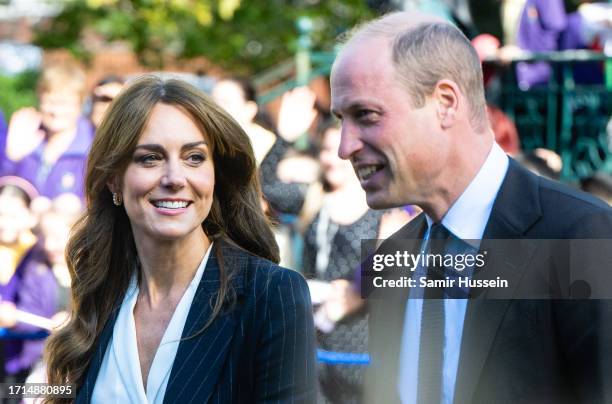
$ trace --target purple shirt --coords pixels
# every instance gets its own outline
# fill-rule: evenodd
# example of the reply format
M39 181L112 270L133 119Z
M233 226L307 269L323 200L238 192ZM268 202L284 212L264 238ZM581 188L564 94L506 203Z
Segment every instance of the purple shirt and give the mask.
M81 117L78 122L77 133L72 143L53 165L47 165L43 163L44 142L31 153L18 162L12 163L8 174L19 176L31 182L42 196L53 198L63 193L69 192L84 197L84 177L88 153L94 136L94 127L86 117Z
M65 309L61 289L39 245L36 246L24 266L21 274L22 278L15 299L16 306L20 310L44 317L50 318L59 311ZM37 363L42 357L45 340L31 340L21 341L17 340L5 342L5 370L7 374L15 374L29 369ZM20 323L11 329L18 332L29 333L40 331L40 328Z
M3 115L2 111L0 111L0 176L3 172L3 167L5 163L6 157L6 137L8 129L6 122Z
M18 299L18 295L22 284L25 271L29 261L34 253L31 249L23 258L17 267L14 274L6 285L0 285L0 301L8 301L14 303L16 303ZM4 351L5 359L7 358L16 356L21 349L21 342L7 340L0 346ZM4 367L7 374L14 374L17 372L11 372L5 360Z
M523 49L534 52L554 51L559 49L559 36L566 27L567 23L567 17L564 6L563 0L527 0L520 18L517 34L517 44ZM517 64L517 77L520 89L526 89L537 84L546 84L551 76L552 70L549 64L545 62L528 63L522 62Z

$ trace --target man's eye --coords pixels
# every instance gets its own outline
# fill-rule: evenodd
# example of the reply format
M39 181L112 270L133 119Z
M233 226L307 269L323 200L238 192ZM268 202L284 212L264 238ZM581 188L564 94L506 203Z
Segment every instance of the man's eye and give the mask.
M358 110L356 114L356 118L362 120L371 120L375 118L375 112L371 110Z

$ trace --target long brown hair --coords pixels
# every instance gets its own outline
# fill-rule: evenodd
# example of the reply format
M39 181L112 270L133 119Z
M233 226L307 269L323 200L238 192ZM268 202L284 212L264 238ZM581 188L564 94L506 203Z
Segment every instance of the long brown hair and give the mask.
M81 384L97 340L105 324L126 293L131 278L138 269L138 258L128 216L123 208L115 207L107 184L125 171L153 107L158 103L173 105L187 112L210 141L215 169L215 185L212 209L202 225L209 239L231 243L258 256L278 263L279 252L267 219L261 210L260 193L255 159L247 135L233 119L207 96L183 81L172 79L166 80L150 75L138 79L130 85L114 100L98 130L89 155L85 184L87 211L77 224L67 247L67 260L72 279L72 316L68 324L49 339L46 349L49 382ZM217 316L232 293L231 283L232 269L220 264L221 282L208 324ZM219 243L215 243L214 253L222 264Z

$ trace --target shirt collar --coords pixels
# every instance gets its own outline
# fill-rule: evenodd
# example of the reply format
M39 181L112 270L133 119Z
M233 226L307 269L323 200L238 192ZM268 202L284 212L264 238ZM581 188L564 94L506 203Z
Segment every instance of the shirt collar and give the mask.
M442 219L442 224L457 237L464 240L478 240L482 237L498 192L502 184L509 165L509 159L498 144L494 143L484 163L478 172L460 196L453 204ZM429 228L434 221L426 214L426 218Z

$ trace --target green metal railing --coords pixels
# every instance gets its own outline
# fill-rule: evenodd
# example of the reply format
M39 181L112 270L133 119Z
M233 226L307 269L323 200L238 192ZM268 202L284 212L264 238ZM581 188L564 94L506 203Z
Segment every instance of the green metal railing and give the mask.
M522 148L526 150L542 147L556 151L561 156L563 163L562 180L573 181L588 177L598 170L612 173L612 134L608 134L606 128L612 116L612 56L584 50L569 50L559 52L537 53L525 53L513 60L510 65L500 69L502 86L497 97L499 106L514 121L520 135ZM306 18L297 21L298 36L298 50L294 59L283 63L257 76L255 80L256 87L266 89L259 98L260 103L265 104L292 88L307 83L314 78L329 75L336 52L312 52L310 36L312 25ZM514 74L516 62L546 61L550 63L555 73L547 85L525 90L519 88ZM605 76L605 84L595 85L581 85L574 82L573 69L577 63L601 63ZM485 63L501 64L499 60L489 59Z
M609 136L606 129L612 114L612 72L603 68L612 62L612 58L603 54L584 50L569 50L560 52L538 53L527 53L514 59L511 64L501 71L501 88L497 98L499 105L510 118L514 121L520 135L522 148L528 150L541 147L556 151L561 156L563 163L562 179L566 181L574 181L591 176L596 171L612 172L612 153ZM523 90L518 87L514 73L517 62L547 61L553 68L553 74L548 84ZM579 84L574 81L574 68L583 63L591 63L600 64L605 74L604 83L596 85ZM498 60L488 60L484 63L499 64Z

